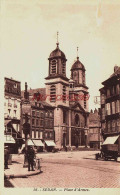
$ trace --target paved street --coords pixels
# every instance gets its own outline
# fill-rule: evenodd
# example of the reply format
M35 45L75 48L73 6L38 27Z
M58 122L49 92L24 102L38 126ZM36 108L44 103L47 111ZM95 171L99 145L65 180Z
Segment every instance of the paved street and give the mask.
M120 162L118 158L118 162L112 161L104 161L100 160L96 161L94 155L97 151L73 151L75 152L70 152L50 153L46 153L38 154L38 157L42 158L41 163L42 169L42 173L38 175L27 177L29 178L15 178L10 180L15 187L28 187L49 188L55 188L53 187L60 188L119 188L120 186ZM22 162L23 160L23 156L22 154L19 158L18 155L14 155L14 160L18 160Z

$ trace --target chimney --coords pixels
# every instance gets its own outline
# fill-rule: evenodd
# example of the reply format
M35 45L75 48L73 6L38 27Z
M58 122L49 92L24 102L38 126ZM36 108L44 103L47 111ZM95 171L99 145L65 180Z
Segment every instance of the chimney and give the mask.
M27 87L27 82L25 82L25 87L24 98L27 100L29 100L29 92L27 90L28 85Z
M116 65L114 67L114 72L116 72L117 71L119 67Z

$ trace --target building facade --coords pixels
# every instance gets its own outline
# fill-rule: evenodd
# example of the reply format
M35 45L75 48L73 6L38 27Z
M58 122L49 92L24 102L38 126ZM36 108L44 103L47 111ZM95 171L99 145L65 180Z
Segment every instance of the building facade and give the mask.
M4 87L4 116L5 134L5 143L9 143L8 144L12 143L13 137L15 140L15 144L19 145L19 141L21 140L20 133L20 121L21 103L21 84L20 82L15 80L11 78L5 78L4 81L5 82ZM12 140L9 139L11 138Z
M40 100L39 96L44 94L43 93L45 94L45 89L39 88L37 89L32 90L28 90L28 97L30 108L28 114L28 121L30 125L30 133L28 136L29 139L33 139L32 140L36 146L40 147L45 146L45 148L50 151L55 144L54 141L54 109L52 106L45 102ZM21 134L24 139L23 125L25 122L25 114L23 110L24 109L22 109L21 112ZM25 106L24 105L24 100L25 98L23 92L22 93L22 108ZM38 149L42 150L41 148Z
M101 130L100 115L100 109L97 110L96 108L93 112L93 110L90 111L89 118L89 128L88 139L88 143L90 147L91 148L100 149L100 146L102 142Z
M71 147L72 146L76 146L76 147L87 144L87 133L89 125L88 99L89 99L88 87L86 86L85 77L85 68L83 64L79 61L79 57L78 56L76 61L73 65L71 69L71 79L68 79L66 75L66 64L67 60L65 54L61 51L59 47L59 43L57 43L57 46L55 50L51 52L49 58L48 57L49 63L49 73L47 77L45 78L46 80L46 102L52 106L54 107L54 122L55 138L55 142L58 148L61 148L67 146Z
M115 136L120 134L120 67L116 66L114 68L114 72L108 79L103 82L102 81L103 86L100 90L101 104L101 125L103 137L105 139L108 137ZM119 146L119 151L120 149L120 137L118 140Z

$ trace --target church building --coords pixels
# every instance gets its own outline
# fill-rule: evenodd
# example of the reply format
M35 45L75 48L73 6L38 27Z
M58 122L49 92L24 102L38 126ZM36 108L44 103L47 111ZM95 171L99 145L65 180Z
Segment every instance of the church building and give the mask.
M57 40L57 45L55 50L51 52L49 58L48 57L49 63L49 71L48 76L44 79L46 79L46 96L47 94L46 102L51 105L54 109L54 124L55 138L55 142L57 147L60 148L67 146L71 147L73 146L77 147L82 146L87 146L87 138L89 123L89 107L88 109L89 96L88 87L86 86L85 71L86 71L84 66L80 61L78 55L74 64L72 65L71 70L71 79L67 78L66 74L67 60L65 54L60 50L58 41Z

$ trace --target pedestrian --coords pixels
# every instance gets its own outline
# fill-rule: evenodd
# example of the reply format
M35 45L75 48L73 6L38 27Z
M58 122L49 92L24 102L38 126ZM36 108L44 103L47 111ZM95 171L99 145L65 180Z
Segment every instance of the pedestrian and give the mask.
M10 152L8 146L5 146L4 151L4 168L7 169L8 169L8 162L10 154Z
M65 150L67 153L67 146L65 146Z
M32 169L32 171L35 171L33 167L34 165L35 152L32 147L33 146L29 147L28 145L27 153L28 165L28 171L30 171L30 166Z

